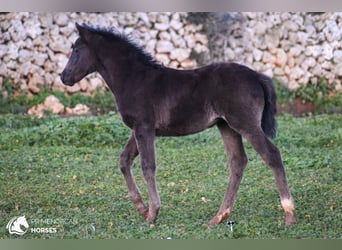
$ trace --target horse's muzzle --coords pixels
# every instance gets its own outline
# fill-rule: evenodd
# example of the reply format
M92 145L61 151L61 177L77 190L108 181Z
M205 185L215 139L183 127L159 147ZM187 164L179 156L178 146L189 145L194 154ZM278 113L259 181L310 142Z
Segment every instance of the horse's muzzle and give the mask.
M65 68L61 74L61 80L63 83L64 84L69 86L73 86L75 82L74 79L74 78L71 71L66 69Z

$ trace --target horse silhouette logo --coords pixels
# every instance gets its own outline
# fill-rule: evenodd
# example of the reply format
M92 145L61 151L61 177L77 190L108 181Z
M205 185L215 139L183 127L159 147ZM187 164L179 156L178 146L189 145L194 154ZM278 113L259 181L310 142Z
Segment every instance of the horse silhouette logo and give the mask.
M8 230L10 234L23 235L26 233L29 227L28 223L25 217L26 216L16 216L18 217L13 217L8 223L6 227ZM23 229L24 227L24 231Z

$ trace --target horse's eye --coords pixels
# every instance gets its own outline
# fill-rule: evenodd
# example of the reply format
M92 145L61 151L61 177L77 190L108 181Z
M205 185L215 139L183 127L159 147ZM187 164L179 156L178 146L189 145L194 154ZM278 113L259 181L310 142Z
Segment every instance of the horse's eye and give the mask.
M74 49L75 45L76 44L72 43L71 48Z

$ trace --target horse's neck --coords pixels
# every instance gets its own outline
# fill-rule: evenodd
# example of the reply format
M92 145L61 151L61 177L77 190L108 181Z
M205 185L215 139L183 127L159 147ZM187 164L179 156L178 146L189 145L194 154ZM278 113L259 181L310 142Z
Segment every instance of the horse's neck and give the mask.
M122 85L122 81L123 81L118 73L115 73L116 70L112 70L104 68L98 71L104 80L115 96L117 98L118 94L119 96L121 91Z
M128 87L129 89L128 82L128 78L134 78L135 73L136 74L140 74L138 72L134 71L134 67L133 65L137 62L132 62L128 60L122 59L121 60L117 60L112 62L113 63L106 63L104 62L102 66L98 71L105 81L108 86L111 90L115 96L116 100L118 101L123 94L123 91L127 90Z

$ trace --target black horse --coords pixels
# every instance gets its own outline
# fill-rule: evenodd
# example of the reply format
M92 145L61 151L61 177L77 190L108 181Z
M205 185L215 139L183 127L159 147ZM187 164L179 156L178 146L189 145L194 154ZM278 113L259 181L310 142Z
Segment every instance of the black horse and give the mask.
M120 158L120 167L128 187L129 196L139 212L145 219L148 224L155 221L160 208L160 203L155 176L156 169L154 140L156 136L178 136L187 135L199 132L216 125L221 133L229 160L230 174L229 184L219 211L210 221L210 225L219 224L231 214L233 206L242 176L247 163L247 159L242 142L242 135L261 156L265 162L273 171L280 196L282 206L285 211L285 225L295 224L294 207L281 157L280 151L266 136L273 138L276 132L276 96L271 78L254 71L245 66L234 63L217 63L191 70L179 70L166 67L155 61L151 56L125 36L113 30L95 28L85 25L76 25L80 36L72 47L72 54L61 76L63 83L70 86L92 72L99 72L109 86L115 97L118 109L124 122L131 130L131 135ZM131 165L137 155L140 155L143 174L148 186L149 206L145 206L131 170Z

